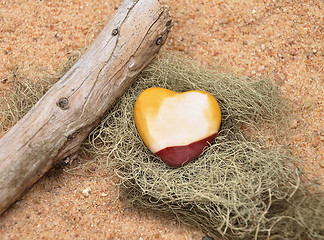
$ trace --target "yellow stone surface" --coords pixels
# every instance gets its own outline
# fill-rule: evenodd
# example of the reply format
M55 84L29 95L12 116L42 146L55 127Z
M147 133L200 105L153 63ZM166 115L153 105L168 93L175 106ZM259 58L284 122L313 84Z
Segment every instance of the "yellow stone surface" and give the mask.
M221 121L221 113L219 105L215 98L207 92L197 90L180 93L162 88L155 87L144 90L139 96L134 106L134 117L137 129L147 147L154 153L167 147L174 146L184 146L210 136L218 132Z

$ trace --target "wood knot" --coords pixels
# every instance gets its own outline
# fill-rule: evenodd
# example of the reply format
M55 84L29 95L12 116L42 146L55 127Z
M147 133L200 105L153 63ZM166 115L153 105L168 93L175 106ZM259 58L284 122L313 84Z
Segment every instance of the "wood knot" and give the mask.
M156 44L156 45L160 45L161 44L163 39L161 38L163 37L159 37L158 39L157 37Z
M113 29L112 32L112 36L116 36L118 33L118 29L116 28L117 29Z
M62 109L64 110L68 109L68 106L69 102L67 98L60 98L58 102L57 101L57 106Z

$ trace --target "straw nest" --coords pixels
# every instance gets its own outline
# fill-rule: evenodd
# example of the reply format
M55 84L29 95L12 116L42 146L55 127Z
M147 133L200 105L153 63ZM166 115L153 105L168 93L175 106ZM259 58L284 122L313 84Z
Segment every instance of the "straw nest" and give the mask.
M172 57L157 60L143 71L131 88L121 98L107 116L89 136L88 149L101 159L103 165L109 169L113 169L120 178L127 199L137 206L156 211L171 213L182 222L193 225L212 235L231 238L308 239L324 237L324 194L309 194L301 182L301 173L296 166L296 162L278 141L284 137L288 113L288 108L275 85L268 80L247 78L223 73L200 66L195 63ZM222 112L222 122L221 129L215 141L194 161L180 168L169 167L147 149L137 132L133 118L133 106L139 94L148 87L161 87L181 92L191 90L204 90L213 95L219 102Z
M173 57L156 60L144 70L129 90L124 94L98 126L93 130L83 148L92 154L94 162L100 162L101 166L107 169L113 169L120 180L121 186L127 199L137 206L159 212L170 213L183 223L193 225L211 235L234 239L324 239L324 193L313 188L302 176L300 169L302 163L295 160L282 144L284 139L288 113L288 108L275 85L268 80L238 76L233 74L226 74L214 69L209 69L192 62ZM175 91L202 90L209 92L218 100L222 111L222 122L221 129L215 141L195 160L180 168L173 168L166 165L146 148L137 132L133 118L133 107L136 99L143 90L152 86L168 88ZM11 127L45 92L59 76L33 81L26 79L20 74L15 73L9 93L2 93L0 100L0 130L4 131Z

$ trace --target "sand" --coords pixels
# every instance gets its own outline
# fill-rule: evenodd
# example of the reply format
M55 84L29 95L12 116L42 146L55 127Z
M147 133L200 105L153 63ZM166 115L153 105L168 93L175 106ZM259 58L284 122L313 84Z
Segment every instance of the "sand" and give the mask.
M160 54L178 53L206 64L216 64L227 70L250 76L270 76L279 84L284 96L295 104L288 140L294 154L307 162L305 170L309 177L322 184L324 179L324 133L323 108L324 76L323 72L324 52L323 48L324 30L323 1L319 0L312 1L304 0L292 2L283 0L253 1L220 0L208 1L183 0L175 1L163 0L162 3L170 6L174 25L167 41ZM99 176L101 172L91 173L86 171L81 175L72 175L59 168L52 170L42 178L19 200L0 217L0 239L171 239L202 239L204 234L198 230L187 227L170 218L139 210L127 205L119 195L119 189L111 175ZM15 1L0 1L0 88L6 88L10 77L10 71L18 67L24 70L26 76L34 76L48 71L53 72L66 61L75 50L85 48L107 23L121 2L116 0L53 1L19 0Z

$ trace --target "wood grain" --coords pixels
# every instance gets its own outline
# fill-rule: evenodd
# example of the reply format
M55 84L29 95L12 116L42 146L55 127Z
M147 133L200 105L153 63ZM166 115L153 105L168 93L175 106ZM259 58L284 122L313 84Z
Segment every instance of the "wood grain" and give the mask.
M75 154L82 142L121 95L126 91L143 68L156 56L166 39L171 26L171 20L168 9L161 6L158 0L124 0L115 14L93 43L75 64L40 100L17 124L0 139L0 214L6 210L27 189L48 171L52 167L67 157Z

